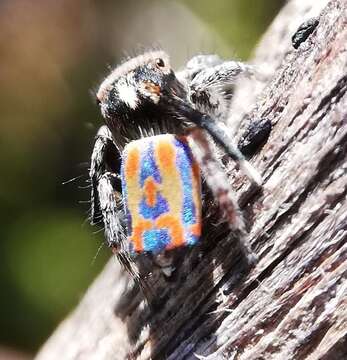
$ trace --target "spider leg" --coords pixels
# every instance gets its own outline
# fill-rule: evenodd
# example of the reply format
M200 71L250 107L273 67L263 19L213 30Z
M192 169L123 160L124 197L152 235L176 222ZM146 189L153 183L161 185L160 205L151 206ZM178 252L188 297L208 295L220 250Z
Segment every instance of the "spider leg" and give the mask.
M206 113L217 119L223 120L228 114L235 83L240 77L252 77L254 74L254 70L253 66L241 62L233 61L226 61L210 67L207 67L198 72L191 80L188 86L188 98L195 107L202 112Z
M238 162L241 168L253 182L259 186L263 183L258 173L245 158L236 146L234 146L229 136L230 130L224 124L224 118L229 116L229 109L233 92L233 85L242 77L255 78L259 75L256 67L241 62L233 61L222 61L217 55L200 55L189 61L187 65L187 69L199 69L188 85L188 99L199 112L207 114L201 122L203 127L210 133L216 142L223 146L232 159ZM257 121L252 124L252 131L248 131L249 135L240 143L242 150L245 154L249 155L254 148L267 138L271 128L271 124Z
M239 243L241 250L250 264L255 263L256 257L252 251L246 239L246 230L244 221L241 212L229 183L228 178L213 150L204 132L201 128L196 127L190 129L188 139L194 156L196 160L200 165L205 180L212 192L227 220L231 229L238 232L242 239Z
M202 129L195 127L190 129L189 130L189 143L196 161L198 162L207 184L210 188L214 196L218 201L220 208L225 215L230 225L233 230L238 230L245 234L245 227L242 216L229 183L227 175L223 169L219 160L211 146Z
M92 187L91 190L91 218L90 220L92 225L98 224L102 215L101 213L100 204L99 198L98 187L99 180L106 170L106 163L105 159L106 153L109 153L108 149L112 149L112 136L109 130L106 126L102 126L99 130L96 136L93 150L91 160L89 175L91 182Z
M187 62L184 68L176 72L176 77L181 81L188 83L201 71L205 69L219 65L223 63L223 61L218 55L214 54L201 54L193 57Z
M222 64L224 61L219 55L215 54L200 54L192 57L187 63L185 67L186 69L193 70L200 70Z
M91 212L91 225L101 222L104 226L105 234L107 245L111 247L123 266L132 274L136 277L137 272L133 263L128 255L126 241L124 213L120 188L121 185L119 171L119 152L114 143L110 131L105 125L99 129L95 142L91 160L90 177L92 185L91 200L92 205Z
M122 204L120 195L116 190L119 179L117 175L106 171L98 180L97 186L97 190L99 201L99 205L105 230L106 239L108 246L117 251L121 247L122 243L125 239L123 222L124 215L122 209Z
M186 78L186 85L188 92L187 96L192 106L187 103L176 98L171 102L178 114L193 122L197 126L204 128L218 145L222 146L229 156L238 163L243 172L249 177L252 182L258 186L262 186L262 180L260 175L246 159L245 157L232 142L232 136L229 135L230 131L224 124L223 120L229 113L229 107L234 83L242 76L250 77L256 74L255 67L241 62L233 61L222 61L217 55L199 55L188 62L187 67L187 71L195 75L190 78Z

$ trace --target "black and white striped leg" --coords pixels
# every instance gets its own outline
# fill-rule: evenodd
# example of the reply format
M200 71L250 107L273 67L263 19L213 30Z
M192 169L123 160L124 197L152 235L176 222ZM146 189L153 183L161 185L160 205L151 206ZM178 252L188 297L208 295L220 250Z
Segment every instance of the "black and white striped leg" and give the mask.
M120 160L120 154L113 141L111 133L107 127L104 126L99 129L95 142L91 160L90 175L92 186L91 200L92 204L91 215L91 224L102 223L104 228L107 245L112 249L122 264L132 275L137 276L137 271L128 254L125 229L125 218L121 194L121 184L119 172Z
M256 261L256 257L248 244L245 225L242 215L226 174L214 152L203 130L199 128L192 128L189 133L189 140L192 151L195 158L200 165L204 178L208 186L211 190L215 198L218 202L219 206L227 220L231 229L238 232L240 240L239 243L240 248L248 263L253 265Z
M227 176L221 164L204 132L201 128L196 127L189 130L189 143L196 160L199 164L205 180L208 186L211 190L215 198L219 204L219 206L233 230L237 230L245 234L245 225L240 211L232 190Z
M226 61L210 67L205 68L198 72L196 74L191 80L188 87L188 97L192 104L200 111L209 115L218 120L222 120L227 116L236 81L241 77L249 77L253 76L254 72L253 66L241 62L233 61Z

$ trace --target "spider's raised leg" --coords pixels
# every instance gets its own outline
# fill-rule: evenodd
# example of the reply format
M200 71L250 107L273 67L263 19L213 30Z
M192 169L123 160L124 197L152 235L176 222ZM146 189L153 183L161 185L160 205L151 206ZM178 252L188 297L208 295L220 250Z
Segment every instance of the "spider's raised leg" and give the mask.
M197 109L208 114L217 120L221 120L225 123L226 117L230 117L230 106L233 111L232 105L231 105L235 82L242 78L252 78L253 81L261 80L264 73L264 69L251 65L235 61L224 61L216 55L199 55L194 57L187 63L185 73L187 74L185 78L187 86L189 99ZM267 139L271 130L271 122L266 119L252 119L242 135L240 140L238 146L244 155L249 156L253 155L257 150ZM234 133L238 128L237 122L232 121L229 125L233 125Z
M213 67L221 64L225 61L218 56L219 55L213 54L201 54L193 57L187 62L184 68L176 72L176 77L182 82L186 83L190 83L195 76L200 72L205 69Z
M191 80L190 86L191 90L199 91L206 91L210 88L228 89L234 85L236 80L241 76L248 77L252 77L255 73L255 68L251 65L242 62L234 61L218 61L216 60L213 64L213 66L200 66L200 71L196 72L196 74Z
M223 61L215 59L213 66L205 67L200 66L200 70L196 72L188 84L188 98L200 112L206 113L218 120L224 120L228 114L229 107L230 105L235 83L240 77L252 77L254 74L254 67L245 63L234 61Z
M113 141L111 133L107 127L103 126L99 130L96 138L91 160L90 175L92 186L91 200L92 204L91 211L91 223L94 224L102 222L104 228L107 245L112 248L113 252L115 253L122 264L132 275L137 276L137 272L132 261L128 255L124 221L124 211L120 193L121 185L119 171L119 152Z
M241 248L249 263L255 263L255 256L251 250L245 239L246 230L242 215L229 183L228 178L213 150L203 130L197 127L190 129L189 134L190 147L196 160L200 165L205 180L219 204L219 206L226 218L232 230L237 230L243 239L240 243Z
M189 138L190 144L194 157L199 164L205 180L212 192L215 198L218 200L220 208L225 215L233 230L238 230L245 233L245 227L241 213L239 210L238 205L233 195L227 176L213 150L209 141L203 131L199 128L196 127L189 130Z
M197 125L202 127L210 133L215 141L224 147L230 157L237 162L253 183L259 186L263 183L257 171L247 162L244 156L233 143L233 134L229 135L230 131L224 124L224 119L228 116L230 103L235 82L241 77L252 77L255 73L255 67L241 62L233 61L222 61L217 55L199 55L188 62L187 67L191 73L194 73L194 68L197 69L191 79L187 79L186 85L188 89L188 98L196 109L203 114L208 114L199 118L199 123L195 122Z

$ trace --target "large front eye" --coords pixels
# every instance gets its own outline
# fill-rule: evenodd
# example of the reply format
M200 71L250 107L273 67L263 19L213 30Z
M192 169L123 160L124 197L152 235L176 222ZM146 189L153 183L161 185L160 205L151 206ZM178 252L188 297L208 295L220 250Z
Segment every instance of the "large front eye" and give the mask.
M165 67L165 64L162 58L157 58L156 61L157 68L158 67L162 68Z

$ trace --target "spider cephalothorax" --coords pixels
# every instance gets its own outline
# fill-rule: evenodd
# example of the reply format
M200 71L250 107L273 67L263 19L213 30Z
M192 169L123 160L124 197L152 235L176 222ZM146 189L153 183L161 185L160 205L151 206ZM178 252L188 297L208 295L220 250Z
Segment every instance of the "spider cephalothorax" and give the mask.
M136 273L132 264L137 255L148 255L169 275L172 263L168 254L172 248L194 244L197 240L200 229L200 182L196 163L200 165L203 176L233 229L244 231L242 218L217 155L211 139L231 157L257 186L261 185L261 178L237 149L220 119L226 99L225 93L230 91L237 76L250 72L250 67L237 62L224 62L217 56L199 56L189 62L186 69L176 74L170 66L168 55L162 51L153 51L129 60L116 68L102 83L96 96L107 125L99 130L93 152L90 173L92 184L92 222L103 221L107 244L112 248L122 262L132 273ZM125 226L129 230L126 236Z
M170 66L168 55L161 51L157 51L142 55L132 59L116 68L104 81L98 90L97 97L103 115L109 128L114 136L117 145L120 149L129 141L156 134L165 133L176 133L183 132L183 123L175 120L165 106L159 105L165 92L170 95L185 98L186 92L182 84L177 80L175 75Z

